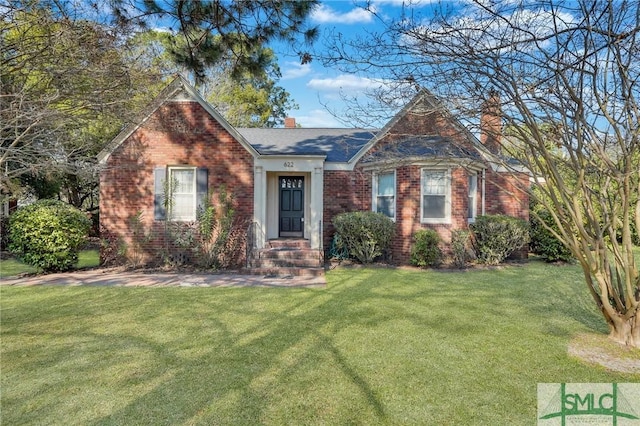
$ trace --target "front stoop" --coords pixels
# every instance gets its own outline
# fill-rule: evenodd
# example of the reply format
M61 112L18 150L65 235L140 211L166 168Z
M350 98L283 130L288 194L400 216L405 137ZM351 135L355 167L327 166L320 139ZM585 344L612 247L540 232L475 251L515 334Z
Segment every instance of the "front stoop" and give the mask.
M310 244L308 240L300 239L278 239L268 241L269 248L254 250L250 259L248 273L256 275L273 276L281 277L284 276L297 276L316 277L324 275L324 270L322 254L320 250L310 248Z

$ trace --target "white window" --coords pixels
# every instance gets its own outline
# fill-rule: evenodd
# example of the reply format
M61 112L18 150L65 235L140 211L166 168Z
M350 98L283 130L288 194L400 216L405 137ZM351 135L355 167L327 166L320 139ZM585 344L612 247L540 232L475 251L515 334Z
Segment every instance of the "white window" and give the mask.
M373 211L382 213L392 219L395 219L395 172L374 174L373 179L373 198L372 203Z
M451 219L451 197L450 174L449 170L437 170L423 169L421 177L421 193L422 197L421 208L421 221L424 223L450 223Z
M477 214L477 185L478 181L476 173L473 173L468 176L468 221L472 223L475 219Z
M171 219L178 221L194 221L196 218L196 168L190 167L169 167L169 173L170 191L172 198L172 202L170 206L171 212Z

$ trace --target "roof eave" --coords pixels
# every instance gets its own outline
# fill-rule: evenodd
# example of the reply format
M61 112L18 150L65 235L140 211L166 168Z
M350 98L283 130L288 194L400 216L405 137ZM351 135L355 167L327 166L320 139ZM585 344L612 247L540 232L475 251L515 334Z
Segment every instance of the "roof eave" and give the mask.
M455 165L478 171L486 168L486 164L479 159L456 157L421 156L420 156L413 156L402 159L386 159L364 163L362 166L365 170L381 168L388 168L392 166L403 166L410 165L427 166L440 165L444 166Z

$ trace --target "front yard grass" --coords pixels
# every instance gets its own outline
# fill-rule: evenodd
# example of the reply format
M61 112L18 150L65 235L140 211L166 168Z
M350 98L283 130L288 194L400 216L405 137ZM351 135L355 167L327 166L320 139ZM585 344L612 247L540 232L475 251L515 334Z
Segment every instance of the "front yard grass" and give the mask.
M327 289L239 288L1 287L2 424L378 424L501 425L536 424L536 383L579 382L638 382L640 374L613 373L569 357L567 347L575 336L608 331L588 296L579 268L535 263L481 271L451 272L369 268L343 269L327 272Z

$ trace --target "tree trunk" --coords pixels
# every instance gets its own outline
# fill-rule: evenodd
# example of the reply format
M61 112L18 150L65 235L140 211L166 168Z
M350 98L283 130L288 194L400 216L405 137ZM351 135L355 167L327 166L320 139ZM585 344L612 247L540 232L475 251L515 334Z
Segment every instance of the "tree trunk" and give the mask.
M616 342L626 346L640 348L640 313L636 310L635 314L626 320L623 315L621 315L609 322L610 329L609 338Z

